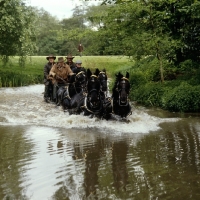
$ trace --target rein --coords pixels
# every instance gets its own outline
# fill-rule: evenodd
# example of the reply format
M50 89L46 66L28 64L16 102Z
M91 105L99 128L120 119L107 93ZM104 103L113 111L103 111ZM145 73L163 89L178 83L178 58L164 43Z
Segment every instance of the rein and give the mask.
M71 99L71 97L69 95L69 85L65 86L65 88L67 93L63 98L63 99L68 98L70 101Z
M129 79L125 77L122 77L120 81L118 81L117 86L121 85L119 84L122 83L122 87L120 88L116 87L116 89L115 89L118 93L118 99L117 97L118 101L118 105L121 107L125 107L129 105L128 93L126 87L125 83L127 83L124 81L128 81L129 84ZM125 104L121 104L121 91L124 90L125 90L127 98L126 96L126 103ZM114 99L113 97L112 99Z
M99 114L101 112L103 103L102 102L100 96L101 98L100 91L96 89L91 89L89 92L88 90L84 100L84 104L83 108L85 108L88 112L93 114L96 115L94 114ZM100 107L99 109L94 111L95 110L91 110L92 107L89 109L87 105L87 103L90 103L90 105L93 104L89 101L88 100L88 99L90 96L92 92L97 92L98 96L100 100ZM99 78L95 75L92 75L89 77L93 78L97 78L97 79ZM91 80L91 82L94 82L94 80Z
M84 108L89 112L93 114L99 114L102 109L102 102L100 108L100 109L93 111L92 110L88 108L87 103L87 96L86 94L84 102L84 106L81 107Z

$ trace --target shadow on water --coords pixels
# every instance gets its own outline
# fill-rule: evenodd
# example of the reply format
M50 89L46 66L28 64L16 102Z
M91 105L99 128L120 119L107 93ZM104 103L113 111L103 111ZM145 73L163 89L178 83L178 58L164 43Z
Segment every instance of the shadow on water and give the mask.
M22 95L22 89L4 89L0 98L0 174L0 199L28 199L32 200L45 199L72 199L76 200L83 199L128 199L143 200L166 199L172 200L190 199L195 200L200 198L200 143L200 121L198 115L192 116L192 114L182 116L155 109L135 108L129 123L91 119L80 116L69 116L54 106L42 102L42 94L43 86L34 86L29 93L29 88L23 88L26 94Z

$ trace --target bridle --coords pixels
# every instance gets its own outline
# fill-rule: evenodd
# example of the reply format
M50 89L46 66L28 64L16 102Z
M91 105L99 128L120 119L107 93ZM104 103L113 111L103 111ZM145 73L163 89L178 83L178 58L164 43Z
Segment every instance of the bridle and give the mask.
M120 81L118 82L117 87L118 85L117 90L119 94L119 102L118 102L120 106L127 106L129 103L128 95L129 93L129 88L127 91L126 85L127 81L129 85L129 79L125 77L122 77ZM124 103L122 103L121 97L121 93L124 92L126 93L126 99L125 103L126 101L125 105ZM120 87L121 85L121 89Z
M89 111L89 112L93 114L97 114L102 110L102 106L100 94L100 90L95 88L92 89L88 91L87 90L87 95L85 97L85 101L84 105L85 109ZM87 84L90 84L91 81L92 83L96 81L97 79L99 82L98 76L94 75L91 75L90 77L90 81L87 82ZM97 97L98 103L96 104L92 102L91 101L92 95L91 97L92 93L96 93L97 95ZM87 105L91 106L90 107L89 109Z
M77 81L82 84L85 83L86 77L85 72L81 71L82 72L77 73L75 77L75 81ZM82 81L79 81L82 75L83 79Z
M107 77L106 72L102 71L101 71L98 76L98 78L100 82L100 90L103 94L104 93L105 96L107 96ZM103 90L104 82L106 86L106 90Z
M87 84L85 72L84 71L80 71L82 72L77 73L75 79L75 83L74 84L78 83L82 91L85 91L86 89L86 84ZM74 85L74 87L76 91L76 87ZM82 79L82 80L79 79L83 78ZM77 94L77 91L76 92Z

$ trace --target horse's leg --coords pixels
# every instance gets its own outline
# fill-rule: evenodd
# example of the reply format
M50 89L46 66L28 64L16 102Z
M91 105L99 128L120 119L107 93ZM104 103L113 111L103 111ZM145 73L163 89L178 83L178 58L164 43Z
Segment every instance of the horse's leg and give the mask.
M49 85L49 92L48 90L49 97L51 102L53 102L53 86L51 82Z
M60 106L61 102L62 89L61 91L62 88L59 88L56 94L56 105L59 106Z
M111 118L111 114L113 109L112 108L111 98L107 97L109 98L105 98L103 102L103 118L107 120Z
M76 113L79 114L81 114L83 111L82 106L84 105L82 103L78 105L76 109Z
M71 110L71 100L68 98L64 98L62 102L62 106L64 111L67 111L68 109L68 112L70 108Z

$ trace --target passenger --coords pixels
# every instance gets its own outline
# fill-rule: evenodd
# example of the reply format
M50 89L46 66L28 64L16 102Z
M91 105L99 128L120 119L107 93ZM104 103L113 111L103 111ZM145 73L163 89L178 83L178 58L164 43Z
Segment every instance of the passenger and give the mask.
M82 71L86 73L86 69L83 67L82 66L82 61L81 60L77 60L76 62L76 66L73 70L73 72L77 74Z
M51 54L45 58L49 61L48 62L44 67L44 83L45 87L44 94L44 101L48 103L49 103L51 98L50 90L52 90L52 84L50 79L49 78L49 73L52 67L55 63L54 60L55 62L56 57L54 55Z
M70 76L74 74L72 70L71 70L69 65L65 63L64 62L64 58L59 56L58 61L56 64L55 63L51 69L49 74L52 79L53 87L53 101L56 102L56 94L59 86L64 85L68 82L69 75Z
M65 63L68 64L70 67L72 71L74 67L75 69L76 65L73 61L74 57L74 55L73 57L70 53L67 57L66 55L67 62Z

